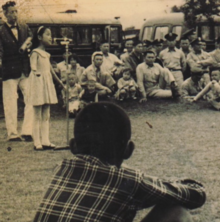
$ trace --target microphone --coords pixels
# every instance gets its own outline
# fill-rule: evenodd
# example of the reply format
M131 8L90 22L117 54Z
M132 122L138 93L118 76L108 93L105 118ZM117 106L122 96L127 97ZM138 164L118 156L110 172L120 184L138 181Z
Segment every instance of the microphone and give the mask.
M67 41L71 42L72 40L72 39L65 37L63 38L53 38L54 42L59 41Z
M30 48L32 44L31 39L32 41L32 37L28 37L22 45L19 50L19 53L23 54L26 50L29 51L30 51Z

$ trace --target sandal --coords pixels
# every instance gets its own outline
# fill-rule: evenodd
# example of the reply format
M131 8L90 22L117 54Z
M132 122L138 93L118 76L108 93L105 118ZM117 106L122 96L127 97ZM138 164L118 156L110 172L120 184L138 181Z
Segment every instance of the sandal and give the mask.
M46 145L42 145L43 149L46 150L52 149L56 148L56 145L55 145L51 143L52 144Z
M38 146L34 146L34 150L37 151L44 151L44 148L40 145L36 145Z

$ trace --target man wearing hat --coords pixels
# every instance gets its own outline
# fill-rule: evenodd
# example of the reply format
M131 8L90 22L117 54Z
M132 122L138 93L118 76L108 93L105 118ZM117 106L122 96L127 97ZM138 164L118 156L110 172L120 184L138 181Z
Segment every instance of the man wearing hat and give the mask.
M128 57L131 53L133 49L134 40L132 39L126 39L125 44L125 49L126 51L122 54L120 56L121 61L123 61L124 62L126 57Z
M211 56L207 59L200 62L202 64L208 66L215 67L217 67L215 68L220 67L220 37L218 37L215 42L215 47L216 49L208 54Z
M184 53L185 57L186 60L187 58L187 56L191 51L192 50L190 44L189 40L187 35L183 35L181 38L180 43L180 50ZM190 68L188 64L187 63L185 71L183 73L184 80L185 80L190 77Z
M164 40L162 39L155 39L152 44L155 48L158 56L159 56L160 52L163 50L163 46Z
M160 98L176 98L179 96L178 92L178 88L176 85L175 80L171 72L166 68L162 68L159 64L155 63L156 55L155 51L151 49L148 49L145 53L145 61L137 66L136 73L137 77L137 81L141 95L140 103L147 101L147 97ZM170 85L171 89L165 89L166 85Z
M201 39L199 36L198 38L194 40L191 42L192 50L188 55L187 58L187 64L189 65L190 69L191 72L195 72L195 71L199 70L199 71L204 73L203 77L204 83L205 84L207 84L210 80L210 78L208 72L208 66L205 64L203 64L203 60L207 60L210 57L208 53L203 51L201 47L202 46Z
M153 46L153 42L150 40L143 40L143 53L145 53L146 52L148 48Z
M131 69L131 75L134 80L136 80L136 68L139 64L143 62L143 54L142 56L143 48L143 43L141 41L137 40L134 43L134 48L132 52L129 56L130 57L126 57L125 62L125 66Z
M190 29L183 33L182 36L183 38L187 38L189 41L190 42L197 38L196 30L193 28L191 29Z
M156 54L156 58L155 63L157 63L161 65L163 68L163 63L159 57L160 52L163 50L163 44L164 40L162 39L155 39L152 43L152 47L154 47Z
M174 33L169 33L165 35L165 39L167 40L167 45L168 47L160 52L159 57L162 60L164 67L168 68L172 73L179 88L181 88L181 86L183 82L183 72L185 71L186 67L186 61L184 53L179 49L176 48L176 39L178 35Z
M186 59L187 57L187 56L190 52L190 43L188 37L184 36L183 35L180 41L180 50L184 53L185 57Z
M191 77L190 77L184 81L182 85L181 96L182 98L190 101L204 88L202 82L200 81L203 75L203 72L199 71L195 71L191 72Z
M108 41L106 40L104 40L101 42L100 49L103 54L103 62L101 67L103 71L104 72L108 72L106 73L112 74L113 70L114 72L115 66L116 65L120 65L118 66L123 65L123 62L115 55L109 52L110 50L110 46Z

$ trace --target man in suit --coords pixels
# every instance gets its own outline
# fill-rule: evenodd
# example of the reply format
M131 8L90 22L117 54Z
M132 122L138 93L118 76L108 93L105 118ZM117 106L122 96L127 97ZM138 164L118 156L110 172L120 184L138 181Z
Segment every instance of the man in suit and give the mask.
M31 133L32 135L32 106L25 104L27 103L28 89L28 76L30 72L30 67L28 53L26 52L22 54L18 52L20 48L23 44L27 38L32 36L31 32L27 25L18 23L18 18L17 13L16 3L12 1L9 1L2 6L3 12L7 20L0 29L0 66L2 69L3 91L3 101L5 117L7 132L9 141L21 141L23 140L28 141L32 141ZM18 86L21 90L24 98L25 105L24 116L24 120L22 128L21 137L19 135L17 129L17 99L18 97L17 90ZM28 46L30 46L30 42Z

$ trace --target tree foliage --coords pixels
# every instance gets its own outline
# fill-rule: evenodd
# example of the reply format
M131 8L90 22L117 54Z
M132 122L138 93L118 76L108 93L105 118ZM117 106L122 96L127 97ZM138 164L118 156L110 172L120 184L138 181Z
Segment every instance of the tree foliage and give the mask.
M220 2L216 0L186 0L186 3L179 7L175 6L174 5L171 9L172 12L183 12L184 14L185 20L189 28L195 27L195 23L197 16L202 15L200 16L204 16L212 23L213 15L217 15L220 16Z

